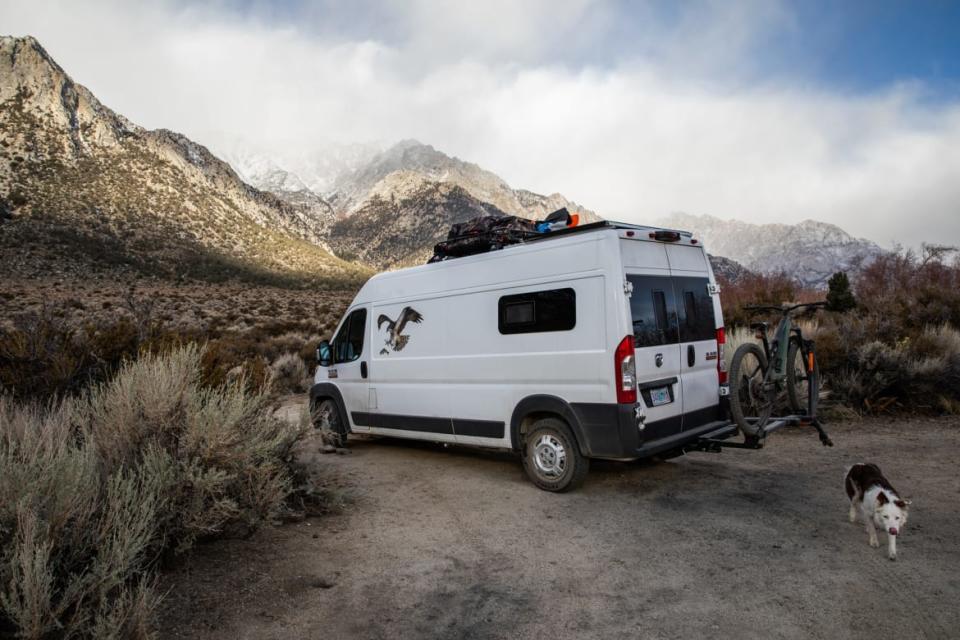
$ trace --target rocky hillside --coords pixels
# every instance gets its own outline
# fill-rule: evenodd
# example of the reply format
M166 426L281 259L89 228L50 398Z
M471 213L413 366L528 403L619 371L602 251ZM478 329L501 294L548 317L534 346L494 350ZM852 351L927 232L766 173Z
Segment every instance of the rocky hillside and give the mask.
M750 270L766 273L785 272L795 277L805 286L824 287L830 276L837 271L856 271L860 265L883 253L882 249L870 241L853 237L835 225L809 220L794 225L784 224L754 224L733 220L725 220L707 215L693 215L678 213L658 222L665 226L693 231L703 242L710 253L732 259Z
M280 167L281 163L259 154L237 151L227 156L241 175L248 176L252 183L289 203L301 206L308 204L314 208L313 220L320 221L324 241L339 256L381 269L420 263L430 255L434 244L445 237L450 225L485 213L499 215L511 214L538 220L562 207L581 213L585 222L600 219L595 214L558 194L547 196L511 187L500 177L473 164L449 156L427 145L409 139L380 152L370 152L368 147L351 148L332 159L327 168L341 167L330 188L322 197L304 186L305 182L298 174ZM323 182L321 169L313 165L314 182Z
M447 182L432 181L415 172L394 172L378 184L378 188L363 201L359 208L350 215L339 220L331 229L330 242L337 255L381 268L393 268L424 263L432 254L433 245L446 238L449 225L483 215L504 215L503 211L488 203L479 200L458 185Z
M349 216L361 209L369 199L382 196L387 189L398 181L383 182L394 172L416 173L424 181L446 183L460 187L476 200L489 204L508 214L535 219L540 219L554 210L565 207L572 211L582 212L587 219L597 219L595 214L557 194L546 196L523 190L514 190L499 176L476 165L445 154L428 145L407 139L375 156L361 167L338 177L327 197L336 212L342 215Z
M726 257L708 254L712 269L716 277L730 283L736 283L742 278L751 272L739 263Z
M253 276L271 278L308 277L353 283L367 274L366 270L333 257L321 246L333 211L306 195L303 202L290 203L245 184L227 164L214 157L207 149L172 131L143 129L103 105L88 89L74 82L33 38L1 37L0 46L0 209L7 212L0 233L0 256L9 272L30 274L106 268L195 277Z

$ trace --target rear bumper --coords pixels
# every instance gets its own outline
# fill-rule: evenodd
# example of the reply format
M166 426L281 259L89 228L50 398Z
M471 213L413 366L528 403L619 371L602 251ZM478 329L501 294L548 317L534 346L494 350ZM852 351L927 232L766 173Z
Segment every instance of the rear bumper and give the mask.
M580 445L586 456L598 458L623 459L634 459L652 456L673 449L677 449L726 424L720 404L673 418L642 424L638 421L637 405L623 404L594 404L572 403L571 407L579 422Z

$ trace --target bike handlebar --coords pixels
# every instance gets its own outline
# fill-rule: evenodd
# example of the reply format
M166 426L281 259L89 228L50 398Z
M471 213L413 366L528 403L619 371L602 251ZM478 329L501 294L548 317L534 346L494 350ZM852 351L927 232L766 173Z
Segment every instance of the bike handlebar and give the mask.
M819 301L817 302L796 304L791 306L779 305L747 305L741 308L747 311L775 311L783 314L787 314L799 308L821 308L826 307L827 303L826 301Z

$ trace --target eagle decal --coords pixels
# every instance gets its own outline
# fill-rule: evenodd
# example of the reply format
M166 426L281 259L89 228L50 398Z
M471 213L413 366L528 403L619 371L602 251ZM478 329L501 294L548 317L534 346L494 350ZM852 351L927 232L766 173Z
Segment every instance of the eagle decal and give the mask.
M386 346L379 351L381 355L388 354L392 348L393 351L400 351L405 347L409 340L409 336L402 333L408 322L420 323L423 319L422 315L414 309L410 307L404 307L396 321L392 320L384 314L379 315L377 322L378 328L380 330L385 322L387 326L387 335Z

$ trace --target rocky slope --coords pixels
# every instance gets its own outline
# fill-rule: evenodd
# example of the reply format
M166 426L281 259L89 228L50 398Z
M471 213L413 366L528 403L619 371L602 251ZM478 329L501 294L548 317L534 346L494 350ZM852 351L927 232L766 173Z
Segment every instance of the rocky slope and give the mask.
M861 265L884 253L882 249L870 241L853 237L835 225L809 220L794 225L784 224L754 224L733 220L725 220L711 216L676 213L658 223L665 226L693 231L700 238L710 253L732 259L750 270L766 273L784 272L798 279L804 286L825 287L830 276L837 271L855 272Z
M557 194L546 196L523 190L514 190L499 176L476 165L445 154L428 145L407 139L377 155L358 169L339 175L327 197L337 214L349 216L361 209L369 199L382 196L385 190L397 181L383 181L396 172L415 173L425 181L451 184L459 187L477 200L491 205L508 214L535 219L540 219L555 210L565 206L571 211L582 212L587 219L597 219L595 214Z
M237 152L227 156L238 170L260 188L270 191L285 201L299 205L309 204L314 207L313 219L320 221L325 242L341 257L382 269L418 263L430 256L434 244L445 237L449 225L486 213L498 215L510 214L538 220L562 207L581 213L584 222L600 219L595 214L557 194L546 196L529 191L512 188L498 176L475 165L446 155L430 146L408 140L397 144L384 151L362 156L362 147L353 150L353 155L335 158L330 167L345 167L332 182L332 187L322 198L304 187L300 175L280 167L281 162L260 154Z
M460 186L449 182L432 181L415 172L394 172L378 184L378 188L371 193L352 214L337 221L331 229L330 242L337 255L382 269L422 264L432 255L433 246L439 241L446 238L449 225L483 215L505 215L496 206L477 199Z
M750 273L750 270L746 269L743 265L731 259L724 257L711 254L708 254L712 269L716 277L730 283L736 283L746 275Z
M264 277L308 276L353 282L367 274L364 269L337 259L322 248L323 229L333 214L328 206L308 199L295 205L245 184L227 164L214 157L206 148L172 131L143 129L107 108L86 88L74 82L33 38L1 37L0 42L0 200L10 215L0 230L0 254L6 269L22 273L109 268L131 269L169 275L226 277L236 274Z

